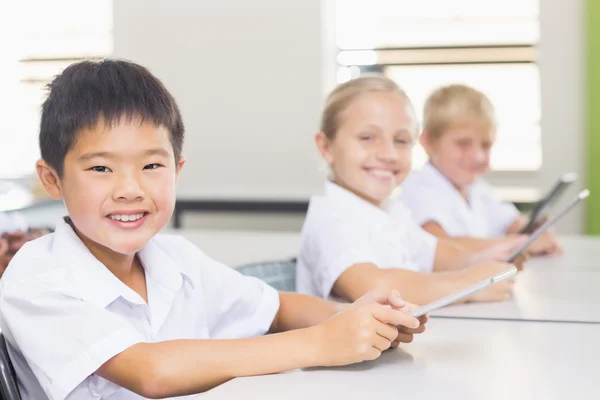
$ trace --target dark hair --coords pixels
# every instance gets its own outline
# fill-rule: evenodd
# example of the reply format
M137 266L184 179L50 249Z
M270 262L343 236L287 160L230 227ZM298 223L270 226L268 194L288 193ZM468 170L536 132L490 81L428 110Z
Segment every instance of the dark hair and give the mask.
M184 127L180 112L174 99L161 82L144 67L129 61L108 59L100 61L84 61L75 63L69 66L48 85L49 94L42 107L39 141L41 157L62 177L65 155L72 149L81 130L93 127L101 120L110 126L119 123L124 118L130 121L134 120L147 121L159 126L163 126L169 131L175 156L177 162L181 154L184 136Z

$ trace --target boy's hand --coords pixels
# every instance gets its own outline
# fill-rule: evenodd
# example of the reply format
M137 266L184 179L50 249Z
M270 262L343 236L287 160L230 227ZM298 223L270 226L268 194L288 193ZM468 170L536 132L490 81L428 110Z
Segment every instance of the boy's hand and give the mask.
M379 302L398 302L395 295L382 295L375 293L369 293L358 300L350 306L318 326L314 327L319 345L319 364L326 366L344 365L378 358L382 352L388 349L399 337L398 325L415 330L419 327L419 321L403 310L396 309L391 305L384 305Z
M563 249L558 242L556 237L553 233L549 232L545 232L528 248L528 253L534 256L558 254L562 253Z
M487 288L468 296L466 302L491 302L508 300L512 296L515 280L514 276L503 280ZM504 262L489 262L463 270L465 287L472 285L501 273L511 268L514 265Z
M388 305L397 310L409 313L418 307L411 303L405 302L401 297L398 291L395 290L386 295L386 292L378 291L371 291L356 301L354 304L367 304L371 302L376 302L384 305ZM391 344L390 348L397 348L400 343L410 343L414 340L414 335L423 333L425 330L425 325L428 320L428 315L424 315L418 318L420 324L418 328L414 329L399 325L397 326L398 332L398 336Z
M478 261L482 262L491 261L506 261L513 253L517 249L527 241L527 235L518 235L505 238L502 242L494 245L479 253ZM519 270L522 270L527 259L528 251L523 251L513 262Z
M420 323L419 327L415 329L402 326L397 326L398 332L398 337L391 344L390 348L394 349L398 347L400 343L412 343L415 334L420 334L424 332L426 328L425 325L428 321L428 314L417 317Z
M410 343L414 340L414 335L423 333L426 329L426 323L428 322L429 318L427 314L425 314L417 318L420 324L417 328L409 328L401 325L397 326L398 332L398 337L392 343L390 347L393 349L398 347L400 343ZM401 310L410 314L414 310L418 308L418 306L408 302L404 302L402 306L398 307L394 304L389 304L393 307L399 310ZM400 299L399 292L393 291L391 295L394 299ZM395 300L394 303L397 304Z

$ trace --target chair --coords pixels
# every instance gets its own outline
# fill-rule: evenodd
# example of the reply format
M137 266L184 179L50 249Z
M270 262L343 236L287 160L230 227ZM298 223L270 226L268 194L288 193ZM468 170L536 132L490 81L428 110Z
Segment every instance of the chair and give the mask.
M17 383L16 375L8 352L6 340L1 332L0 334L0 395L2 400L21 400L21 398Z
M291 292L295 291L296 258L295 259L262 262L249 264L238 267L236 270L244 275L256 277L264 281L279 291L286 291Z

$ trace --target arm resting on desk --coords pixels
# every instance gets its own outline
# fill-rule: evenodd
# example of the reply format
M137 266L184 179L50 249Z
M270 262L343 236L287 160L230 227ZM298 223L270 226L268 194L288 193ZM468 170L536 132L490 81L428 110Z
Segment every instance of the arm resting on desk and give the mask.
M316 365L317 347L309 329L246 339L222 340L176 340L154 343L141 343L134 345L112 358L100 367L97 374L144 397L151 398L173 397L203 392L221 384L236 377L267 374Z
M522 244L525 239L523 236L513 235L497 238L450 237L438 222L429 221L421 227L428 232L439 238L438 247L434 269L438 271L459 269L465 266L474 265L491 260L496 260L500 261L508 259L515 249ZM460 261L460 254L456 250L450 251L452 247L461 248L468 253L466 261ZM520 269L522 269L525 258L521 257L514 261ZM456 260L449 262L446 260ZM441 251L446 248L444 252Z
M510 269L513 265L502 262L491 261L458 271L424 273L394 268L382 269L371 263L356 264L346 269L336 281L333 288L334 293L352 301L373 290L379 290L384 291L397 290L405 301L419 305L424 305L461 290ZM468 297L462 301L498 301L507 299L512 289L513 282L506 280Z
M177 340L155 343L138 343L111 358L98 369L97 374L114 383L148 398L174 397L206 391L236 377L263 375L314 366L343 365L379 357L381 353L399 340L398 325L409 328L408 337L412 338L412 333L419 333L419 321L408 314L391 294L367 296L353 305L341 305L301 295L282 293L280 310L270 329L275 331L323 323L310 327L248 339L212 340ZM390 304L401 308L393 309L382 304Z

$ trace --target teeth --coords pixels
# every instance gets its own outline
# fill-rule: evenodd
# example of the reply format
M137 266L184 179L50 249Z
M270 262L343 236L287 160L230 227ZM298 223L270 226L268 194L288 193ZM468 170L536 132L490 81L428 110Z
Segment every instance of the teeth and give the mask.
M371 169L370 173L371 172L374 175L386 178L389 178L394 177L394 173L393 172L389 170L377 169Z
M120 221L124 222L128 222L135 221L142 218L144 215L144 213L137 213L139 214L125 215L120 215L116 214L110 215L111 219Z

